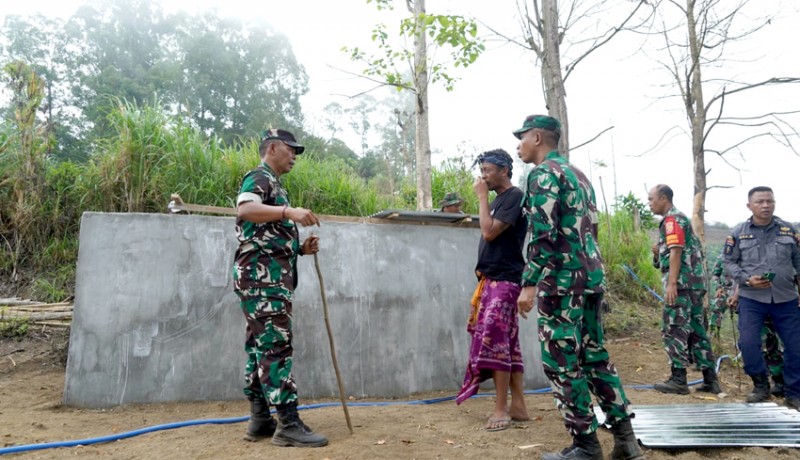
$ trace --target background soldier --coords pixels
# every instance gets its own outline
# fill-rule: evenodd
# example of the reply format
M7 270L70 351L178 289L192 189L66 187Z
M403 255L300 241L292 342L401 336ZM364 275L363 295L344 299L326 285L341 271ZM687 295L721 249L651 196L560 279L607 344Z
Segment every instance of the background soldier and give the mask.
M719 339L721 325L728 306L728 301L729 297L732 293L733 285L731 280L726 274L724 270L724 262L722 254L719 255L712 270L712 280L715 286L715 295L712 301L711 315L709 325L710 331L713 337Z
M705 272L701 245L694 233L688 218L673 206L673 190L664 184L653 187L649 192L648 200L651 211L655 214L664 216L659 226L659 233L657 266L661 268L665 294L663 311L662 328L665 349L671 363L671 376L666 382L654 384L654 389L664 393L689 394L686 373L692 359L703 374L703 384L696 390L716 394L721 393L715 369L715 359L705 329L704 320Z

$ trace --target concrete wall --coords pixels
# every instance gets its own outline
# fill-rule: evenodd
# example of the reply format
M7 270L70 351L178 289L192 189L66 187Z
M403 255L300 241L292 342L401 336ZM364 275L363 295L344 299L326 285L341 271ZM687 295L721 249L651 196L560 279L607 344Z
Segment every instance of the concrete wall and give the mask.
M233 218L148 214L86 214L82 217L75 305L65 385L65 404L88 407L104 407L127 403L242 399L244 320L231 284L231 264L236 246ZM464 326L475 281L473 273L479 236L478 229L420 225L325 222L315 232L321 237L320 259L339 364L348 394L358 397L404 397L414 393L440 390L456 392L462 383L470 341ZM318 283L312 257L299 258L300 279L294 303L295 373L301 399L339 395L331 362ZM526 367L526 387L532 389L548 385L541 368L534 317L521 322L521 338ZM301 238L308 235L307 229L301 229Z

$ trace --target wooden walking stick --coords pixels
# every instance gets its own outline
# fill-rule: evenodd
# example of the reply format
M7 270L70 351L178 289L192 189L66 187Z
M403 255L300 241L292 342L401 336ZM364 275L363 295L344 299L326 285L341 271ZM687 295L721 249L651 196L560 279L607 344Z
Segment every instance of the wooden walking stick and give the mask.
M331 355L334 369L338 385L341 402L349 431L351 435L354 433L346 402L345 390L339 369L334 346L334 341L329 319L327 301L324 286L323 278L318 259L317 253L314 253L314 259L315 267L319 282L324 314L324 319L328 335Z
M741 368L738 357L740 356L739 352L737 336L736 331L737 327L734 315L734 306L731 304L727 304L731 320L731 325L733 337L734 353L736 353L735 360L736 361L738 390L741 391L742 381ZM738 294L738 286L737 288L736 294ZM738 295L737 298L738 301Z

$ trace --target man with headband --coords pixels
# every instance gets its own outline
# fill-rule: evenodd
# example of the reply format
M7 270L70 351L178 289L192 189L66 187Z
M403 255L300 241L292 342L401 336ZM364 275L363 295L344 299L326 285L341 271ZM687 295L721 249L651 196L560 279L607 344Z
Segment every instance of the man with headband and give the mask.
M496 391L495 409L484 428L488 431L506 430L512 421L522 421L530 419L523 398L523 364L518 335L517 302L524 263L522 256L526 225L521 206L524 193L511 182L513 163L511 156L505 150L499 149L482 153L475 163L480 165L481 175L475 180L473 187L478 200L481 235L476 273L479 282L472 300L472 307L467 329L472 336L469 360L463 386L456 399L457 405L477 393L480 383L490 378L494 380ZM488 197L490 190L496 192L496 197L490 205ZM512 395L510 407L507 403L509 387Z

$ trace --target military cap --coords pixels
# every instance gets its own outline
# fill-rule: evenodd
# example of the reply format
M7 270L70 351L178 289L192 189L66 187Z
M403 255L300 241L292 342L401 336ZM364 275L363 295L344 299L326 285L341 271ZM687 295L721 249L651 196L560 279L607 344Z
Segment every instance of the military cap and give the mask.
M290 132L280 129L270 128L272 129L265 130L261 132L260 139L261 143L270 140L279 140L285 143L289 146L295 149L296 154L302 154L305 148L297 142L295 136Z
M454 192L448 192L444 197L439 203L441 207L454 205L463 202L458 193Z
M513 135L519 139L520 139L525 132L535 128L551 131L560 137L561 133L561 124L559 120L553 117L546 115L530 115L525 118L522 128L513 131Z

